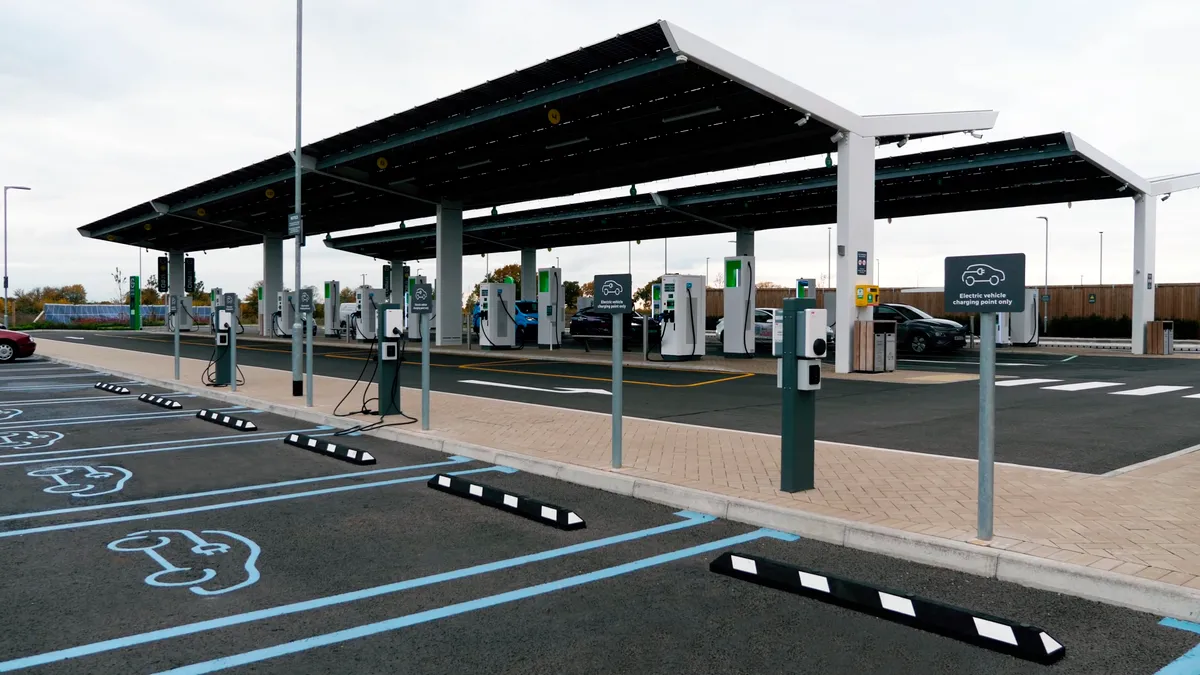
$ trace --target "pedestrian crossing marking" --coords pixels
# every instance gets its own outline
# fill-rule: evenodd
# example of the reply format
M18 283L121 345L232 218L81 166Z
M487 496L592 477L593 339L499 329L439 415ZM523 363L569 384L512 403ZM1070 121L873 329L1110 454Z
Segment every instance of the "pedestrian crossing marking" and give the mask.
M1157 386L1150 386L1137 389L1113 392L1109 393L1113 395L1138 396L1146 396L1179 391L1193 388L1189 386L1179 386L1159 385Z

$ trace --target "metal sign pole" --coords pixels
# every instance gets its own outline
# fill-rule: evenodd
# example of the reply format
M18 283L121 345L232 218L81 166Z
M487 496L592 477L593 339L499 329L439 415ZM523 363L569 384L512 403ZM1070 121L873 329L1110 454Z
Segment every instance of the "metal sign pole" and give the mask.
M312 330L315 325L313 313L311 310L305 314L306 321L305 326L306 352L306 385L305 389L306 403L306 407L313 407L313 337Z
M430 330L429 314L419 314L422 343L421 380L422 395L421 400L421 425L423 430L430 430L430 340L429 336Z
M981 313L980 318L981 333L980 362L978 495L977 536L980 540L991 540L993 533L995 399L994 395L996 358L996 327L997 315L993 313Z
M174 359L174 380L180 380L180 321L177 313L179 308L179 300L178 296L170 296L171 317L173 321L173 337Z
M612 467L619 469L622 465L623 364L623 338L625 314L612 314L613 325L612 358Z

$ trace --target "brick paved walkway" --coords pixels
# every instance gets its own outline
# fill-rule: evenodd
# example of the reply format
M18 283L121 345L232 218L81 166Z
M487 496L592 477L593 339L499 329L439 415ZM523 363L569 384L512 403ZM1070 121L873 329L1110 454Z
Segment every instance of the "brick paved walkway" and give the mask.
M792 495L778 491L779 439L775 436L627 418L624 427L624 473L741 498L958 541L971 541L975 526L976 462L969 460L821 442L817 443L817 489ZM1044 558L1200 589L1200 454L1198 450L1112 477L1001 465L996 467L996 537L990 545ZM610 471L610 424L609 415L433 392L430 435ZM40 340L38 352L161 379L171 378L171 358L80 344ZM285 405L303 405L303 400L290 397L290 372L243 367L249 382L238 393ZM315 410L329 413L350 382L344 379L316 377ZM183 360L183 381L197 383L205 362ZM406 412L418 413L419 390L403 390Z

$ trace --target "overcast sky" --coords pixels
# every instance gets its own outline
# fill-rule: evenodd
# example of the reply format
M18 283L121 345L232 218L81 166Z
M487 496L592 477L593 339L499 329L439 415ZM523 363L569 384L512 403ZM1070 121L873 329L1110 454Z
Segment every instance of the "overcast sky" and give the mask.
M305 3L304 143L312 142L664 18L860 114L976 109L1000 110L998 124L985 141L1070 130L1143 176L1200 171L1200 139L1193 116L1198 100L1200 4L1192 0L1011 0L1005 3L865 0L810 1L608 0L604 2L311 0ZM82 239L75 227L290 149L294 133L294 3L290 0L0 0L0 184L33 186L33 192L9 193L9 270L12 288L83 283L94 300L115 296L112 269L137 273L138 251L123 245ZM1042 282L1044 233L1038 214L1051 218L1050 283L1098 282L1100 230L1104 233L1104 282L1128 284L1132 273L1132 200L1106 201L876 222L876 253L885 286L940 286L943 256L987 252L1026 252L1031 283ZM1179 193L1158 209L1158 279L1162 282L1200 281L1200 193ZM826 227L765 231L757 239L759 279L783 282L826 273ZM207 285L243 291L261 277L261 246L201 254L196 269ZM305 284L336 278L353 287L364 273L378 285L379 262L315 245L305 249ZM566 279L586 280L598 272L625 271L627 246L540 250L542 265L559 256ZM729 236L672 239L667 246L671 271L704 273L705 259L733 254ZM638 286L663 271L663 240L633 245L632 266ZM879 157L978 142L962 134L880 149ZM464 260L464 290L484 273L484 258ZM758 167L758 174L819 165L823 158ZM660 183L668 187L746 175L744 171ZM520 260L513 252L490 256L491 267ZM286 247L285 279L293 275L291 245ZM156 253L144 254L145 276L152 274ZM434 262L412 263L432 277ZM627 194L626 188L586 197Z

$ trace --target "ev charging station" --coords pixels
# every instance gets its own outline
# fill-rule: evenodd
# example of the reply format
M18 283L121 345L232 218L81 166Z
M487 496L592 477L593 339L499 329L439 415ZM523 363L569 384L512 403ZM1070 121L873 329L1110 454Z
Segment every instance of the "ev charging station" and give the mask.
M295 313L295 297L292 291L278 291L277 296L276 308L272 318L272 335L291 337Z
M377 312L379 368L380 375L378 383L379 415L384 416L401 414L400 395L401 342L406 338L404 331L404 309L401 303L384 303L378 305Z
M223 297L223 303L218 306L214 317L215 333L215 348L213 362L212 386L230 386L232 391L236 391L237 384L236 371L236 333L237 323L236 318L240 312L240 301L236 293L226 293Z
M340 333L340 282L333 280L324 282L324 320L323 333L325 337L338 337Z
M755 353L755 333L754 316L756 296L753 256L725 257L725 282L723 291L724 317L723 353L726 358L752 358Z
M565 308L561 268L550 267L538 269L537 305L538 309L538 347L553 349L561 346Z
M796 297L802 299L816 299L817 285L815 279L796 279Z
M773 328L773 352L777 357L777 385L782 391L781 476L780 489L785 492L796 492L811 489L815 486L815 392L821 388L821 359L827 353L826 334L826 310L815 308L816 301L812 298L785 298L782 312L776 313Z
M356 291L356 308L353 317L353 330L349 332L350 338L354 340L371 342L376 340L377 329L378 307L383 303L383 290L366 286L361 286Z
M484 282L480 286L480 345L482 350L494 350L511 349L515 347L517 329L515 319L516 288L514 282Z
M662 287L663 299L661 337L661 355L664 361L675 361L699 359L705 355L705 335L706 293L704 276L671 274L663 276Z
M424 275L409 276L405 299L406 309L406 322L409 340L422 340L420 321L414 319L416 300L416 291L418 287L427 285L427 281ZM424 290L429 296L419 299L428 302L432 297L432 287L430 286Z

